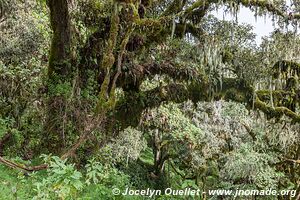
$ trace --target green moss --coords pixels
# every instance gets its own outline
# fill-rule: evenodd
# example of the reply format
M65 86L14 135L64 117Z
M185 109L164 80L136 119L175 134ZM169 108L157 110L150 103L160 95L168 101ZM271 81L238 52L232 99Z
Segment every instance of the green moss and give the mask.
M107 68L111 68L109 67L112 66L114 64L115 60L115 58L113 54L111 53L109 53L105 55L104 54L101 67L105 68L103 69Z
M190 7L185 10L185 14L189 14L190 13L195 9L198 8L207 6L205 5L211 2L204 0L199 0L197 1L190 6Z
M294 97L296 94L294 92L283 90L274 90L273 89L272 94L274 100L278 99L278 100L282 99L286 97ZM259 98L265 101L266 100L270 100L271 92L270 90L259 90L261 91L257 91L256 93Z
M287 79L286 88L286 90L293 91L297 89L298 84L298 80L294 77L291 77Z
M268 119L274 118L279 119L284 115L285 115L291 118L293 122L300 122L300 116L291 110L285 107L274 107L274 108L268 105L264 102L263 102L258 98L256 98L255 103L255 108L259 109L260 110L266 114Z
M110 109L111 105L113 105L112 101L114 101L114 99L110 99L109 96L108 92L110 81L110 76L111 78L110 72L115 62L114 51L117 41L117 39L119 31L119 26L120 20L118 14L119 8L118 3L114 3L114 9L112 12L111 20L111 24L108 42L103 58L100 68L105 68L106 72L105 78L101 86L98 102L96 108L96 113L104 112L105 111Z
M279 9L272 3L270 1L264 0L240 0L242 1L238 1L245 6L249 7L251 6L255 6L266 9L267 10L271 12L280 16L284 16L284 13Z
M107 54L111 54L113 51L116 45L117 41L118 34L119 30L119 26L120 20L118 14L118 8L119 10L118 4L115 4L114 7L115 7L111 17L111 24L109 36L108 43L106 50Z
M141 19L136 22L137 25L139 30L142 32L146 31L149 32L160 31L163 27L163 21L165 20L161 19L155 19L143 18L145 19Z
M298 102L297 94L293 91L281 90L275 90L273 91L272 92L273 102L272 102L274 106L278 106L281 107L283 106L293 111L295 111L295 107ZM268 90L262 90L256 92L257 97L261 100L268 103L271 103L271 92Z
M224 63L228 63L232 62L232 61L234 57L232 53L231 54L230 50L224 50L222 53L222 60Z
M297 62L282 60L284 61L279 61L274 65L272 69L273 69L273 77L278 79L280 74L283 75L284 78L286 78L288 73L289 73L293 76L298 75L296 76L300 76L300 64L296 63Z
M256 108L260 110L264 113L265 113L268 119L277 118L277 119L281 118L283 114L280 109L276 108L277 109L270 107L272 106L267 105L266 103L261 101L261 100L257 98L254 103L255 107Z

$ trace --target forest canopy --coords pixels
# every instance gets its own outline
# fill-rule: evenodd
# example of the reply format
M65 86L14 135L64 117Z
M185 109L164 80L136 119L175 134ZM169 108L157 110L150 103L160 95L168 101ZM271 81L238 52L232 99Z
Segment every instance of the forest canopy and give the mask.
M144 199L144 196L116 194L114 189L121 191L150 189L163 191L167 188L200 190L201 194L197 196L175 196L164 194L155 195L153 199L234 199L233 196L211 195L206 192L217 189L232 190L264 190L289 191L275 196L251 195L239 199L300 199L300 193L300 39L298 31L300 16L300 2L296 0L76 0L0 0L0 182L3 186L0 190L0 198L15 199ZM257 44L252 25L239 23L240 8L248 8L255 17L267 17L272 19L274 31L263 38L261 43ZM213 14L215 10L233 15L230 21L217 19Z

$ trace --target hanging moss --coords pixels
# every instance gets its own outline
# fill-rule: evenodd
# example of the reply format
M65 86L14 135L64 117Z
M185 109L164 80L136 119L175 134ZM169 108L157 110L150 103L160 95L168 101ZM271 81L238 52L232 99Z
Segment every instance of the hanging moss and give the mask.
M287 79L286 88L285 89L289 91L295 91L293 90L297 89L298 83L297 79L295 77L291 77Z
M266 9L267 10L270 12L277 14L277 15L285 17L285 14L279 9L270 1L266 0L239 0L241 1L237 1L239 2L245 6L250 7L250 6L254 6Z
M300 74L300 64L292 61L288 61L285 60L281 61L276 62L272 69L273 69L273 77L275 78L279 78L279 75L281 74L284 76L282 77L287 77L288 73L290 72L293 76L297 75L298 77Z
M205 34L204 30L200 27L198 27L190 23L185 23L184 26L186 27L182 28L179 27L184 25L178 24L176 26L176 30L177 28L181 30L182 31L178 33L181 33L181 35L188 33L192 34L194 37L199 39L200 40L202 39Z
M121 23L129 24L128 23L137 21L140 18L138 9L139 5L139 3L122 3L120 6L120 11L119 16L122 21Z
M227 50L227 49L223 51L221 55L222 55L222 62L227 63L231 63L234 57L232 53L231 54L230 50Z
M272 90L273 102L273 103L275 107L277 106L281 107L283 106L291 110L291 111L295 111L296 105L297 104L299 103L299 100L297 96L296 92L292 91L280 90L274 90L273 92ZM262 91L257 91L256 94L259 99L267 103L270 103L271 100L270 95L270 91L268 90L260 90Z
M145 47L146 47L155 42L160 43L165 41L168 35L170 35L171 30L170 26L171 18L167 17L163 17L156 19L152 19L146 18L138 20L136 23L137 26L136 29L140 34L144 35L145 41L143 45Z
M145 19L141 19L136 22L138 30L140 30L142 32L155 32L159 31L163 28L165 20L165 18L155 19L143 18Z

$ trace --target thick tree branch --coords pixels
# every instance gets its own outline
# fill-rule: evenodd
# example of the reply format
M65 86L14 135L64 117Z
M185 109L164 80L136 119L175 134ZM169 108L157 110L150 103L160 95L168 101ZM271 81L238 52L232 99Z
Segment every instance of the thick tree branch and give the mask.
M236 79L228 79L224 80L223 87L219 91L215 91L214 95L211 94L210 86L205 80L205 76L198 75L198 80L191 83L187 85L185 84L170 84L166 86L158 87L148 91L141 92L137 92L131 91L127 93L123 101L118 102L116 108L115 117L125 126L136 126L138 122L143 111L150 108L157 107L164 102L171 102L181 103L187 100L191 100L195 102L202 101L210 101L212 98L217 100L222 98L226 100L232 100L243 103L243 102L247 102L250 97L251 100L250 92L247 92L252 89L247 87L243 82ZM127 116L132 116L130 118Z
M137 64L131 66L127 71L123 70L123 71L119 78L117 86L122 88L126 91L139 91L139 87L143 80L144 80L148 77L151 78L157 75L166 75L175 80L182 81L190 81L194 80L205 82L206 80L204 75L199 75L199 72L194 68L185 67L175 63L171 61L166 61L162 63L151 62L139 65Z
M4 158L0 156L0 163L1 163L11 168L16 169L23 170L21 171L28 172L38 171L41 170L49 168L47 164L37 165L39 166L28 167L11 161Z
M254 102L255 108L256 108L260 110L266 114L268 118L275 118L279 119L284 115L292 119L292 122L296 123L300 123L300 115L292 111L286 107L273 107L269 105L268 105L264 102L262 102L257 96L255 103Z
M275 14L279 16L286 17L287 17L285 13L276 7L271 1L263 0L238 0L238 2L246 7L254 7L252 6L259 7L265 9L270 12Z
M263 0L225 0L222 2L226 3L230 3L231 2L235 3L240 4L246 7L259 7L268 11L274 14L285 18L290 20L295 19L300 19L300 14L296 13L286 13L280 9L275 6L271 1ZM180 13L182 15L186 15L190 13L191 13L199 8L202 8L207 7L211 4L219 3L221 1L217 0L198 0L189 7Z
M192 102L218 100L223 99L229 101L233 101L246 104L248 108L253 108L260 110L266 114L269 119L274 118L280 118L285 115L291 119L294 123L300 123L300 115L285 107L274 107L270 106L257 97L253 103L253 88L243 81L238 79L228 78L223 80L222 88L217 89L216 85L210 85L205 81L205 77L203 77L187 85L185 84L171 84L153 89L148 91L140 92L132 92L127 93L123 101L120 101L117 105L115 114L117 119L125 126L136 126L138 123L143 110L159 106L162 102L172 102L181 103L188 100L194 101ZM134 116L129 118L128 116Z

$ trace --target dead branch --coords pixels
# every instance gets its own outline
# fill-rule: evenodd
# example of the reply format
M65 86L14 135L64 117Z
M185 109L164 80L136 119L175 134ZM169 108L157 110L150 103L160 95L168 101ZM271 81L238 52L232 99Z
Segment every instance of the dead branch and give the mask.
M82 135L81 135L76 143L67 151L61 157L63 160L68 158L75 154L75 151L83 144L84 144L89 137L88 136L97 128L99 123L101 123L102 119L101 116L98 116L93 119L92 118L88 124L86 125Z
M24 166L8 160L3 158L3 157L0 156L0 162L5 165L11 168L18 169L19 169L26 172L30 172L37 171L45 169L49 168L47 164L37 165L39 166L28 167Z

